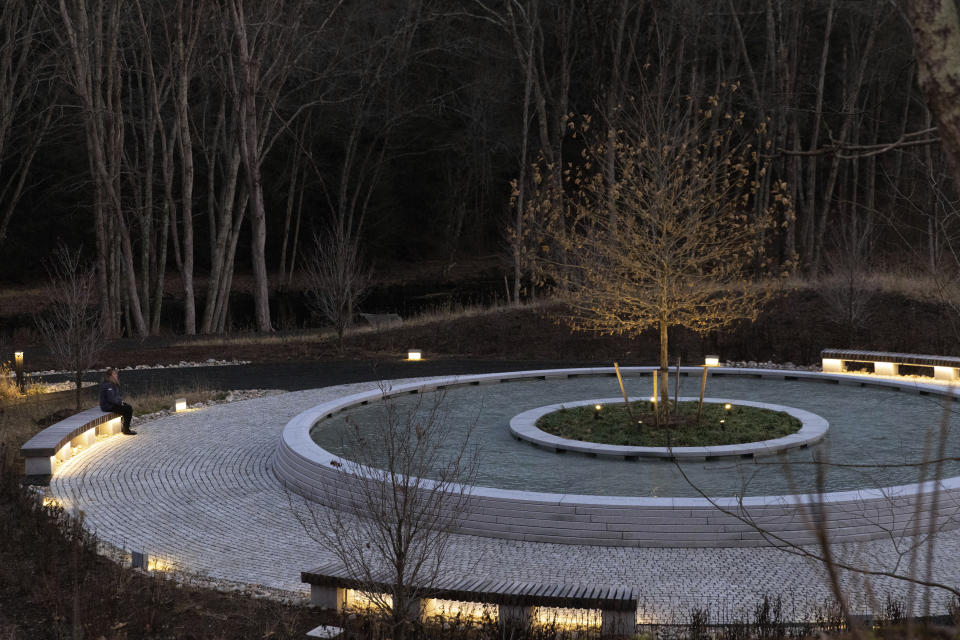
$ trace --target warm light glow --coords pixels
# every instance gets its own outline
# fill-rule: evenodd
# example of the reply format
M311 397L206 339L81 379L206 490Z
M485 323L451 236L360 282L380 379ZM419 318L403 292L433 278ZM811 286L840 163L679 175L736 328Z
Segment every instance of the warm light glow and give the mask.
M48 496L44 496L42 500L42 506L45 507L59 508L63 507L63 503L59 500L53 497Z
M954 381L957 379L958 369L953 367L934 366L934 377L936 380L947 381Z
M422 359L422 351L419 349L409 349L408 352L408 360L413 361L418 361Z
M599 411L602 409L602 405L598 404L597 403L594 407L595 411Z
M879 375L892 376L898 375L898 363L882 362L874 362L874 372Z
M89 428L71 441L71 445L73 446L75 452L80 449L90 446L96 442L96 427Z
M466 602L436 599L427 599L425 613L427 617L439 616L443 618L458 618L477 622L485 620L496 621L498 617L499 611L497 606L478 602Z
M175 402L175 406L174 408L176 412L181 412L187 410L187 402L185 398L178 398Z
M14 353L16 382L17 388L20 393L24 393L25 389L25 384L23 368L23 351L17 351Z
M174 570L175 566L171 563L159 558L156 558L152 557L148 557L148 562L147 571L169 572Z
M602 616L600 610L590 609L577 609L542 607L537 607L533 616L536 623L548 625L555 624L558 628L570 630L577 629L593 629L601 627Z
M657 398L655 396L651 396L649 399L650 402L655 403L657 402Z
M732 408L732 404L728 403L727 402L724 406L724 409L729 412Z
M711 355L707 355L709 356L705 356L705 366L711 367L714 366L719 366L719 356Z
M822 371L827 372L841 373L844 370L843 365L843 361L839 359L823 358L822 361Z
M345 605L350 608L365 610L374 610L378 608L378 603L382 603L387 606L392 606L392 596L388 594L376 594L374 598L373 595L359 590L347 589L345 597Z
M120 432L122 425L122 418L119 417L112 419L106 423L107 427L100 432L109 435L114 435Z

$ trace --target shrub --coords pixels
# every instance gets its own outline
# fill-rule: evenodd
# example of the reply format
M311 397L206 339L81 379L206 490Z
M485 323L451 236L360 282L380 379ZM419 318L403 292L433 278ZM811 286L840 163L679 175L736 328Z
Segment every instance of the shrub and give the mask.
M14 400L19 399L22 395L17 387L16 380L11 374L11 366L7 361L0 364L0 403L5 403Z

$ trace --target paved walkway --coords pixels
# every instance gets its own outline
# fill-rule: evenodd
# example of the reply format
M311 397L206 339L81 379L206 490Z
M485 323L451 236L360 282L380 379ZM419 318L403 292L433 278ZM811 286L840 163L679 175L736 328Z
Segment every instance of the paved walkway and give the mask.
M262 586L307 595L298 573L333 558L331 553L311 539L293 513L304 508L298 498L290 499L271 472L271 458L280 432L290 417L338 395L374 388L374 383L360 383L276 395L173 415L138 426L138 437L111 437L65 463L51 482L50 492L67 506L84 510L86 525L104 541L128 550L142 550L188 572L215 579ZM751 616L753 607L764 595L783 596L787 617L808 615L831 598L824 571L812 561L772 548L720 549L643 549L541 544L456 535L446 570L521 581L597 582L602 584L635 586L641 594L640 622L686 622L691 607L710 608L712 621ZM837 550L842 559L875 570L909 571L909 540L900 539L847 545ZM904 582L874 576L866 590L860 576L846 573L843 579L856 611L880 610L887 594L906 599L909 588ZM936 580L960 586L960 531L938 535L933 553ZM947 595L937 591L933 597L933 613L943 613ZM866 592L872 591L881 605L872 608Z

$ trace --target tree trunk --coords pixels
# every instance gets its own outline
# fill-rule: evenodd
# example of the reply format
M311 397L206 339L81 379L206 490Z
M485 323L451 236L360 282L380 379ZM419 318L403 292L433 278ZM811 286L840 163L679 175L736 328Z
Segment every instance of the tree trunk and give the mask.
M955 0L908 0L905 4L912 27L918 66L918 83L925 96L927 104L935 115L943 147L955 179L960 180L960 64L960 18Z
M179 0L177 4L177 22L175 47L176 55L176 76L173 83L175 89L176 121L178 129L177 140L180 152L181 167L181 198L183 237L182 255L183 259L182 275L185 301L184 312L184 326L186 335L194 335L196 331L196 308L194 284L194 244L193 223L194 157L189 105L190 83L193 73L193 50L196 39L195 27L187 23L184 16L184 0Z
M519 305L520 301L521 281L523 269L522 258L522 251L524 216L526 205L526 190L529 150L529 139L530 105L532 99L533 77L533 44L531 36L523 55L525 77L521 137L520 170L517 186L517 195L514 222L513 240L511 250L513 265L513 284L512 295L514 304Z
M161 313L165 284L165 273L167 261L167 255L169 224L170 218L168 210L165 210L161 222L159 231L157 235L158 240L157 257L157 265L155 277L155 282L153 290L154 300L152 307L153 315L151 319L151 333L155 334L159 333L160 327Z
M303 199L305 190L301 188L296 209L296 215L288 268L285 278L288 285L292 280L296 266L298 245L299 241L300 226L303 207Z
M252 182L250 208L251 218L251 257L254 274L254 286L255 314L258 332L272 332L269 304L269 286L265 255L266 233L265 211L259 168L256 168L253 173L248 179Z
M260 122L257 104L257 93L260 82L259 74L263 54L252 50L253 43L248 39L246 19L242 0L231 0L230 7L233 23L238 72L236 92L239 103L237 107L240 145L249 196L249 213L251 220L251 257L254 279L255 318L258 332L272 332L269 304L269 286L265 255L266 233L266 216L262 185L260 161L261 157L260 137L264 123ZM255 53L262 57L254 58Z
M802 241L801 246L803 253L802 259L816 271L818 259L815 241L818 215L816 191L817 179L818 159L817 155L812 155L807 159L806 192L805 202L806 207L802 230ZM819 66L814 121L811 132L809 150L814 151L818 148L820 131L823 114L824 93L827 63L829 55L830 41L835 10L835 0L830 0L827 13L824 37ZM827 212L821 212L825 216Z
M294 212L296 208L298 219L303 199L305 176L301 177L303 161L301 153L294 153L290 168L291 174L288 189L280 258L278 269L278 275L282 285L289 285L289 279L286 273L293 270L288 268L288 252L293 253L290 237ZM305 133L300 131L301 136Z
M194 243L192 209L193 187L194 174L192 144L190 140L189 123L183 121L190 116L178 116L181 122L181 131L179 137L181 152L181 187L182 197L181 201L182 215L182 266L181 273L184 290L184 330L186 335L194 335L196 331L196 308L194 282Z
M668 332L669 324L665 315L661 315L659 322L659 354L658 387L660 395L660 400L658 404L658 412L662 422L669 414L669 385Z
M121 225L120 234L121 255L123 260L123 269L127 295L128 307L133 326L139 336L143 337L148 334L146 323L141 309L134 264L133 254L128 225L123 221Z

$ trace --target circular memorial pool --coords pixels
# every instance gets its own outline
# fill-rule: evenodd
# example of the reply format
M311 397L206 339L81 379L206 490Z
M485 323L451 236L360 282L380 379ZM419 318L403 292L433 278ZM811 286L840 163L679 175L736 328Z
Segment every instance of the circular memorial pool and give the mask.
M899 392L895 388L844 386L831 377L800 377L791 381L732 374L710 376L707 396L785 405L818 414L830 423L829 434L818 444L772 456L701 461L621 460L544 450L514 439L507 425L514 415L537 406L619 395L617 379L608 375L552 379L521 379L480 386L454 386L441 390L388 398L398 411L424 414L439 406L447 435L445 453L456 451L467 436L477 448L481 464L474 485L502 489L552 493L642 497L735 496L799 494L846 491L908 484L920 481L920 464L946 419L948 456L960 449L957 419L943 408L944 398L938 395ZM313 440L325 450L349 460L354 456L345 434L358 428L362 437L374 439L383 419L383 400L348 408L316 423L309 432ZM650 395L650 374L624 376L627 392L632 395ZM681 376L679 395L696 395L699 391L699 375ZM947 462L943 476L960 476L960 462ZM823 486L818 486L817 470L823 471Z

